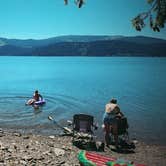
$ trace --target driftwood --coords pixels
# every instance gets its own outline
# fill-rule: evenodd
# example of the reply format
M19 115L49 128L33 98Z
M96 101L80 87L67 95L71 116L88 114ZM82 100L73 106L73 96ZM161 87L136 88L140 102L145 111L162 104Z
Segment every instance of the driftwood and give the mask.
M63 127L64 133L68 135L72 135L72 137L74 133L74 137L79 138L77 139L81 138L85 139L83 138L87 139L91 139L92 137L93 136L87 133L79 132L73 132L73 130L67 127Z
M66 127L63 127L64 133L72 134L73 132L70 128Z

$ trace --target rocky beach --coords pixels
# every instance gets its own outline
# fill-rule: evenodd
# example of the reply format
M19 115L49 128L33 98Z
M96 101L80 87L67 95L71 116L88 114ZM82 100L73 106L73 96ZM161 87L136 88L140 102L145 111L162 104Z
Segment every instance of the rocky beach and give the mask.
M79 162L77 158L78 154L81 150L77 147L73 145L71 136L56 136L52 135L48 136L29 134L23 134L16 132L11 132L5 131L1 129L0 132L0 165L9 166L38 166L50 165L61 166L59 165L66 166L78 166ZM149 145L138 141L135 148L133 153L119 153L110 149L110 148L105 147L104 152L100 152L94 151L93 152L106 156L110 157L115 157L127 160L133 161L136 163L140 163L144 164L148 166L158 166L156 165L165 166L166 164L166 146L153 145Z

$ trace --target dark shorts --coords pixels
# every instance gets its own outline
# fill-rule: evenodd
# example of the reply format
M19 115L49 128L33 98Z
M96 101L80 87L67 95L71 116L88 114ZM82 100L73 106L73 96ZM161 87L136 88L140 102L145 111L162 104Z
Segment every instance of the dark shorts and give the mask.
M114 116L110 114L106 113L104 115L103 121L105 126L106 125L112 125L116 124L116 120Z

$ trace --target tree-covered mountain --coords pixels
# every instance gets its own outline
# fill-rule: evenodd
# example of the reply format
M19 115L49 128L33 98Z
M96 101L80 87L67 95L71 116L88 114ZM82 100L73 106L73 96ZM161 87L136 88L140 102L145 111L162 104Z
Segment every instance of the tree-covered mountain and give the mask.
M147 37L141 36L132 37L116 36L59 36L59 37L37 40L29 39L25 40L13 39L0 38L0 55L19 55L34 56L32 55L39 56L159 56L166 57L166 40Z

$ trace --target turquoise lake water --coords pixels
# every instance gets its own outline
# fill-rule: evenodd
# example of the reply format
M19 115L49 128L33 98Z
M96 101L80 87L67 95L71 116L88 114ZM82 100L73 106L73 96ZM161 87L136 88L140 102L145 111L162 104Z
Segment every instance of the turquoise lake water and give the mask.
M113 97L117 98L122 111L128 118L129 124L130 125L129 132L131 136L144 141L160 144L165 144L166 136L166 131L165 127L166 123L166 66L166 58L151 58L111 57L33 57L1 56L0 61L0 128L18 130L44 134L55 134L58 130L54 124L48 120L48 116L50 115L55 118L58 123L65 126L66 120L71 119L75 113L85 113L93 115L101 127L102 121L102 117L104 110L105 104ZM35 111L31 106L25 106L25 102L30 99L35 89L38 89L47 102L46 105Z

